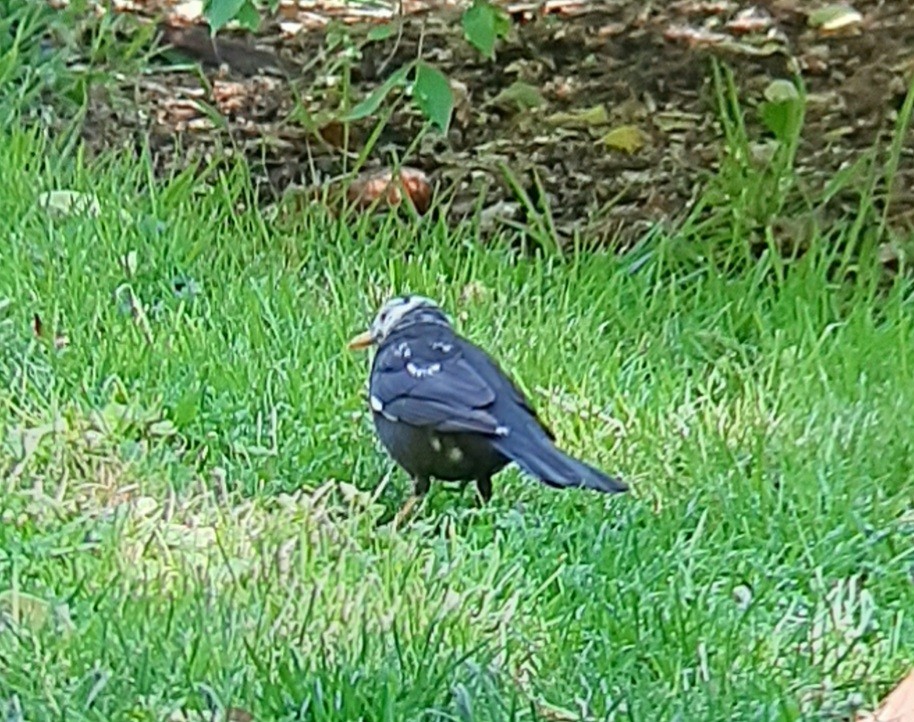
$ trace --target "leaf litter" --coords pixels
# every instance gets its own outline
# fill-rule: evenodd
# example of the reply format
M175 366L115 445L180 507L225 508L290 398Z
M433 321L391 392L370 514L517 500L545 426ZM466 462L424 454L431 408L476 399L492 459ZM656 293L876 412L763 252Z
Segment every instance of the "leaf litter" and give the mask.
M540 213L551 215L550 231L560 245L580 236L588 242L626 246L655 226L672 227L691 212L699 191L718 170L726 153L712 78L712 57L732 67L750 140L763 149L773 133L753 112L773 83L792 82L797 71L809 95L795 165L803 188L827 188L837 173L891 142L899 111L914 74L914 10L906 0L812 7L786 0L759 3L682 1L663 6L629 1L589 2L499 3L508 26L492 27L482 53L459 32L466 3L405 0L401 3L351 4L321 0L284 0L255 34L224 29L214 39L188 4L135 0L113 4L142 23L155 23L163 50L140 77L115 76L114 86L93 96L82 133L91 151L100 152L146 139L157 172L165 177L193 163L204 165L245 157L264 206L287 203L362 172L391 177L400 162L423 174L450 223L481 213L487 228L520 227ZM434 96L446 96L445 79L456 103L446 134L425 129L426 118L408 101L409 87L391 76L418 59L432 83L419 98L440 128L446 125ZM914 152L904 146L886 226L897 235L914 227ZM828 197L831 217L853 212L860 194L850 184ZM346 109L363 100L373 112L345 123ZM358 208L396 205L366 203L364 193L354 192ZM343 78L350 84L350 98L341 90Z

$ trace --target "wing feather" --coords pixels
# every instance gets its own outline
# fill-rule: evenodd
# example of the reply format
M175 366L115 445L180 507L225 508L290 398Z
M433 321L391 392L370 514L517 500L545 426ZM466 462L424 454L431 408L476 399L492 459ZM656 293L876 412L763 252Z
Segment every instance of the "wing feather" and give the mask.
M437 334L430 338L398 338L397 343L385 344L377 353L371 378L370 395L380 403L385 416L413 426L428 427L443 433L470 432L497 435L503 434L504 430L492 412L497 397L496 390L473 366L464 356L461 342L452 334L443 341Z

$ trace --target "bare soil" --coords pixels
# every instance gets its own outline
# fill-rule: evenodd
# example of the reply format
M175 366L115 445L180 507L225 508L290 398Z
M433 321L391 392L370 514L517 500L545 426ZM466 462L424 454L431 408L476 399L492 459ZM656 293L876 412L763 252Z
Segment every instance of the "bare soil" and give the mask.
M245 157L265 204L345 175L370 137L375 117L345 127L337 121L344 107L372 92L392 71L420 55L447 74L458 100L447 136L424 131L424 118L406 102L399 102L367 157L366 168L383 167L397 160L427 172L440 208L453 221L481 212L485 228L525 221L547 209L560 242L580 234L589 241L626 245L656 224L674 225L688 214L733 147L726 144L713 61L732 71L754 161L763 164L770 134L758 120L758 106L772 80L800 77L808 95L804 129L796 161L802 194L821 198L838 171L875 152L875 170L884 162L904 98L914 76L914 8L909 0L858 0L853 6L860 19L831 30L811 26L810 9L819 5L799 1L658 3L612 0L596 3L507 5L513 20L510 35L498 44L494 61L486 59L463 38L457 7L286 5L254 35L224 31L214 43L203 26L182 21L166 8L139 3L130 9L141 22L156 22L162 48L142 74L127 73L95 90L83 135L93 152L125 148L138 152L148 143L158 172L166 175L193 162ZM909 236L914 223L914 150L906 143L889 210L889 231ZM638 129L638 147L618 148L602 140L613 128ZM831 205L836 215L850 210L855 200L846 194ZM384 23L391 25L387 39L368 40ZM537 90L543 104L530 108L529 86ZM760 225L785 223L784 218L760 218Z

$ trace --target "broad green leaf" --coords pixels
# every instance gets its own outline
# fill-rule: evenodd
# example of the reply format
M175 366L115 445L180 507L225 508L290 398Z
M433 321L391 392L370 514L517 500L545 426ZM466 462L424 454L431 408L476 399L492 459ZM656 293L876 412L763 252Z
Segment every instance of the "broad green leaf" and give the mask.
M774 135L779 141L788 141L792 135L791 131L793 124L792 120L795 114L792 103L786 102L765 102L760 105L760 117L763 123Z
M251 0L246 0L235 16L235 20L243 27L251 31L256 31L260 24L260 15L257 9Z
M244 5L249 3L249 0L208 0L205 6L204 14L210 26L212 35L216 33L229 22L236 18Z
M395 34L397 29L395 23L384 23L371 28L367 34L367 41L374 42L381 41L391 37Z
M789 81L781 79L770 83L764 91L766 102L761 103L759 109L761 119L764 124L780 142L790 142L798 132L802 113L802 100L794 84Z
M416 79L413 88L413 97L416 104L421 111L437 128L443 132L447 130L454 104L453 94L447 79L438 69L424 62L420 62L417 67Z
M496 7L485 0L474 0L472 6L467 9L462 16L462 24L466 39L485 56L490 59L494 59L494 51L496 39L506 37L510 27L510 21L504 11Z
M341 120L346 121L355 121L369 116L376 112L391 91L396 87L405 85L407 76L412 67L412 63L400 68L364 99L350 110Z

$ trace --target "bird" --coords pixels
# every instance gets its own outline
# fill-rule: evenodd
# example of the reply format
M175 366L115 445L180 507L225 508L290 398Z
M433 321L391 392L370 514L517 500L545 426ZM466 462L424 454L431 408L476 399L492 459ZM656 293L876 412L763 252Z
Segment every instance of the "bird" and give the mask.
M353 337L347 347L353 351L376 347L369 375L368 400L377 436L393 461L408 473L413 481L412 495L399 514L405 517L414 504L428 493L431 479L463 482L460 489L475 480L478 501L484 505L492 498L492 476L513 462L525 472L553 489L584 488L611 494L628 491L626 483L564 453L554 444L556 439L519 388L488 353L456 332L449 317L433 299L413 294L392 297L381 306L368 330Z

